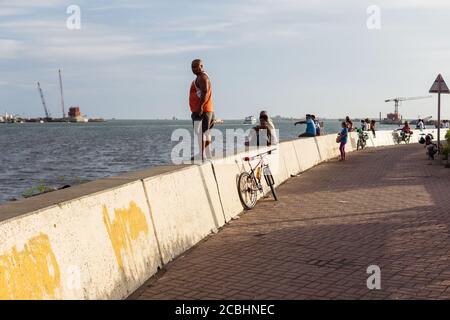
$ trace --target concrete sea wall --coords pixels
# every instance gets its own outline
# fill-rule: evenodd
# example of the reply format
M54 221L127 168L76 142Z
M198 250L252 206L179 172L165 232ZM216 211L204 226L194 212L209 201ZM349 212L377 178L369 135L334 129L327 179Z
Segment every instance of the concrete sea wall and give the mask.
M237 191L237 178L247 165L243 160L244 156L259 153L254 150L223 159L214 160L201 165L165 166L126 174L96 181L17 202L8 203L0 206L0 299L122 299L127 297L166 264L224 225L243 211ZM282 142L268 158L277 186L295 175L323 162L337 157L339 152L335 134ZM369 148L395 144L391 131L378 131L375 138L370 132ZM351 133L347 149L348 153L356 149L357 134ZM416 131L411 142L417 142L420 134ZM435 135L438 130L424 130Z

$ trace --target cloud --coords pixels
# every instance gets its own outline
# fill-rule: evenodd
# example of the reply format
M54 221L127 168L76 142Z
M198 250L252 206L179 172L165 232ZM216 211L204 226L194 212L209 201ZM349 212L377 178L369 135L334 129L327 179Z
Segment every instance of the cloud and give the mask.
M0 58L6 59L15 57L21 53L24 47L20 41L13 40L9 39L0 39Z
M394 1L382 0L379 5L383 8L412 9L428 9L432 10L440 8L450 8L450 2L446 0L429 0L425 1L419 0L398 0Z
M121 2L123 3L113 3L111 4L98 6L88 7L87 10L92 11L108 11L130 9L139 10L143 9L147 7L151 7L153 5L150 3L125 3Z
M302 26L309 23L290 18L295 10L306 10L297 1L285 0L249 0L243 3L233 0L223 3L212 3L203 1L196 6L188 5L184 2L175 0L175 4L179 3L180 11L186 11L186 18L180 18L179 11L167 11L166 7L173 4L161 4L159 10L169 13L163 18L152 16L154 12L149 9L149 16L142 24L141 28L136 28L125 19L119 22L115 19L99 19L94 23L88 23L82 18L82 30L67 30L65 11L59 16L50 15L25 19L17 19L0 22L0 28L13 38L20 40L25 50L3 50L3 56L16 57L20 53L24 57L31 57L35 59L52 60L64 58L96 61L121 59L139 56L152 56L173 55L202 50L214 50L246 43L259 42L263 43L271 39L297 38L305 32ZM115 11L126 17L125 9L139 9L146 8L155 4L141 1L123 3L113 2L107 5L99 6L81 2L82 17L84 10L99 11L104 10ZM9 10L30 10L37 7L50 7L68 4L66 0L47 0L36 2L29 0L5 0ZM312 6L312 1L307 0L305 8ZM196 13L197 6L204 12Z
M70 1L66 0L38 0L40 1L32 0L2 0L2 7L7 9L10 8L24 8L29 9L39 7L53 7L67 4Z
M199 53L203 54L217 81L224 85L216 90L218 104L230 103L219 97L219 93L248 85L248 93L238 103L250 104L271 98L285 110L294 101L313 105L326 104L328 98L347 102L351 100L367 102L367 110L379 110L379 105L372 92L385 96L400 94L408 95L414 79L399 88L414 65L414 73L423 74L428 70L445 69L445 55L449 50L444 33L434 34L433 30L444 30L448 15L444 9L450 6L448 1L380 0L378 4L382 10L382 31L372 33L366 29L366 8L373 2L356 0L229 0L225 1L195 0L148 1L140 0L76 0L1 0L0 18L0 63L4 80L8 78L8 92L22 82L31 84L21 92L30 92L30 100L36 100L35 79L57 84L54 70L60 67L67 71L67 82L73 82L81 97L85 91L92 92L89 103L105 103L94 93L100 89L104 92L116 92L118 99L109 102L113 105L134 103L142 105L142 98L126 96L122 101L114 85L126 92L152 83L155 92L177 84L181 87L190 74L186 60ZM71 4L79 4L82 12L82 30L67 30L66 25L66 7ZM350 98L345 94L360 83L370 88L364 96L356 94ZM284 79L283 84L270 82L271 90L265 90L265 78L275 78L281 74ZM325 78L333 92L325 95L314 89L322 85ZM231 72L230 61L239 69L248 69L239 79ZM160 93L148 98L160 105ZM272 63L273 56L279 56L280 61ZM385 70L390 70L389 77L385 78ZM238 105L231 112L240 112ZM24 94L17 94L17 99L21 100Z
M27 10L20 8L2 8L0 12L0 17L16 16L26 14L27 12Z

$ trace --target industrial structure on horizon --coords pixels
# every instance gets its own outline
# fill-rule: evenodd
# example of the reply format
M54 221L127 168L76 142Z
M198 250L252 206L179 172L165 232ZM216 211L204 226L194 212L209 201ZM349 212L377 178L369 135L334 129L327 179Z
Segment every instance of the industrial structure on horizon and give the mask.
M40 97L41 101L44 111L44 117L32 118L26 118L18 116L11 115L7 113L3 116L0 116L0 123L16 123L33 122L37 123L54 122L63 122L67 123L72 122L80 123L91 122L102 122L106 121L102 118L93 119L89 119L84 115L82 115L79 106L73 106L69 108L69 111L66 115L65 108L64 98L63 91L63 85L61 73L61 70L58 70L59 79L60 93L62 116L61 118L53 118L48 108L40 82L37 82L37 87Z
M392 113L388 113L386 118L383 119L382 120L380 116L380 123L383 124L398 124L398 125L402 124L403 120L402 116L399 112L399 105L400 105L402 101L418 100L423 99L430 98L433 96L429 95L429 96L409 97L398 97L384 100L386 101L384 102L394 102L394 112Z

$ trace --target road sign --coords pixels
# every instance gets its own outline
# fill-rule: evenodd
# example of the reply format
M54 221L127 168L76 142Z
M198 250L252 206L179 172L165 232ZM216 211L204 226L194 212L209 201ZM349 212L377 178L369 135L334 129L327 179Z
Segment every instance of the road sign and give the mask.
M438 93L449 94L450 92L450 91L441 74L439 74L429 91L431 93Z
M441 104L441 94L449 94L450 92L450 91L441 74L439 74L429 91L431 93L438 93L438 109L437 116L438 114L437 125L438 132L437 137L437 143L439 152L441 151L440 136L441 122L440 118Z

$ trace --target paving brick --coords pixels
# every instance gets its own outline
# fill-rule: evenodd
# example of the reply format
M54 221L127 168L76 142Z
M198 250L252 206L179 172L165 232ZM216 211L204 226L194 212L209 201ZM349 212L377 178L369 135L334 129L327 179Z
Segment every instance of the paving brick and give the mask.
M450 299L450 212L448 198L450 187L450 170L435 162L427 161L421 145L407 145L350 153L346 162L329 161L289 180L277 189L280 200L275 203L270 197L259 202L255 208L226 226L219 232L166 266L164 276L151 282L137 298L142 299L389 299ZM381 267L381 290L367 290L367 267L374 264Z

